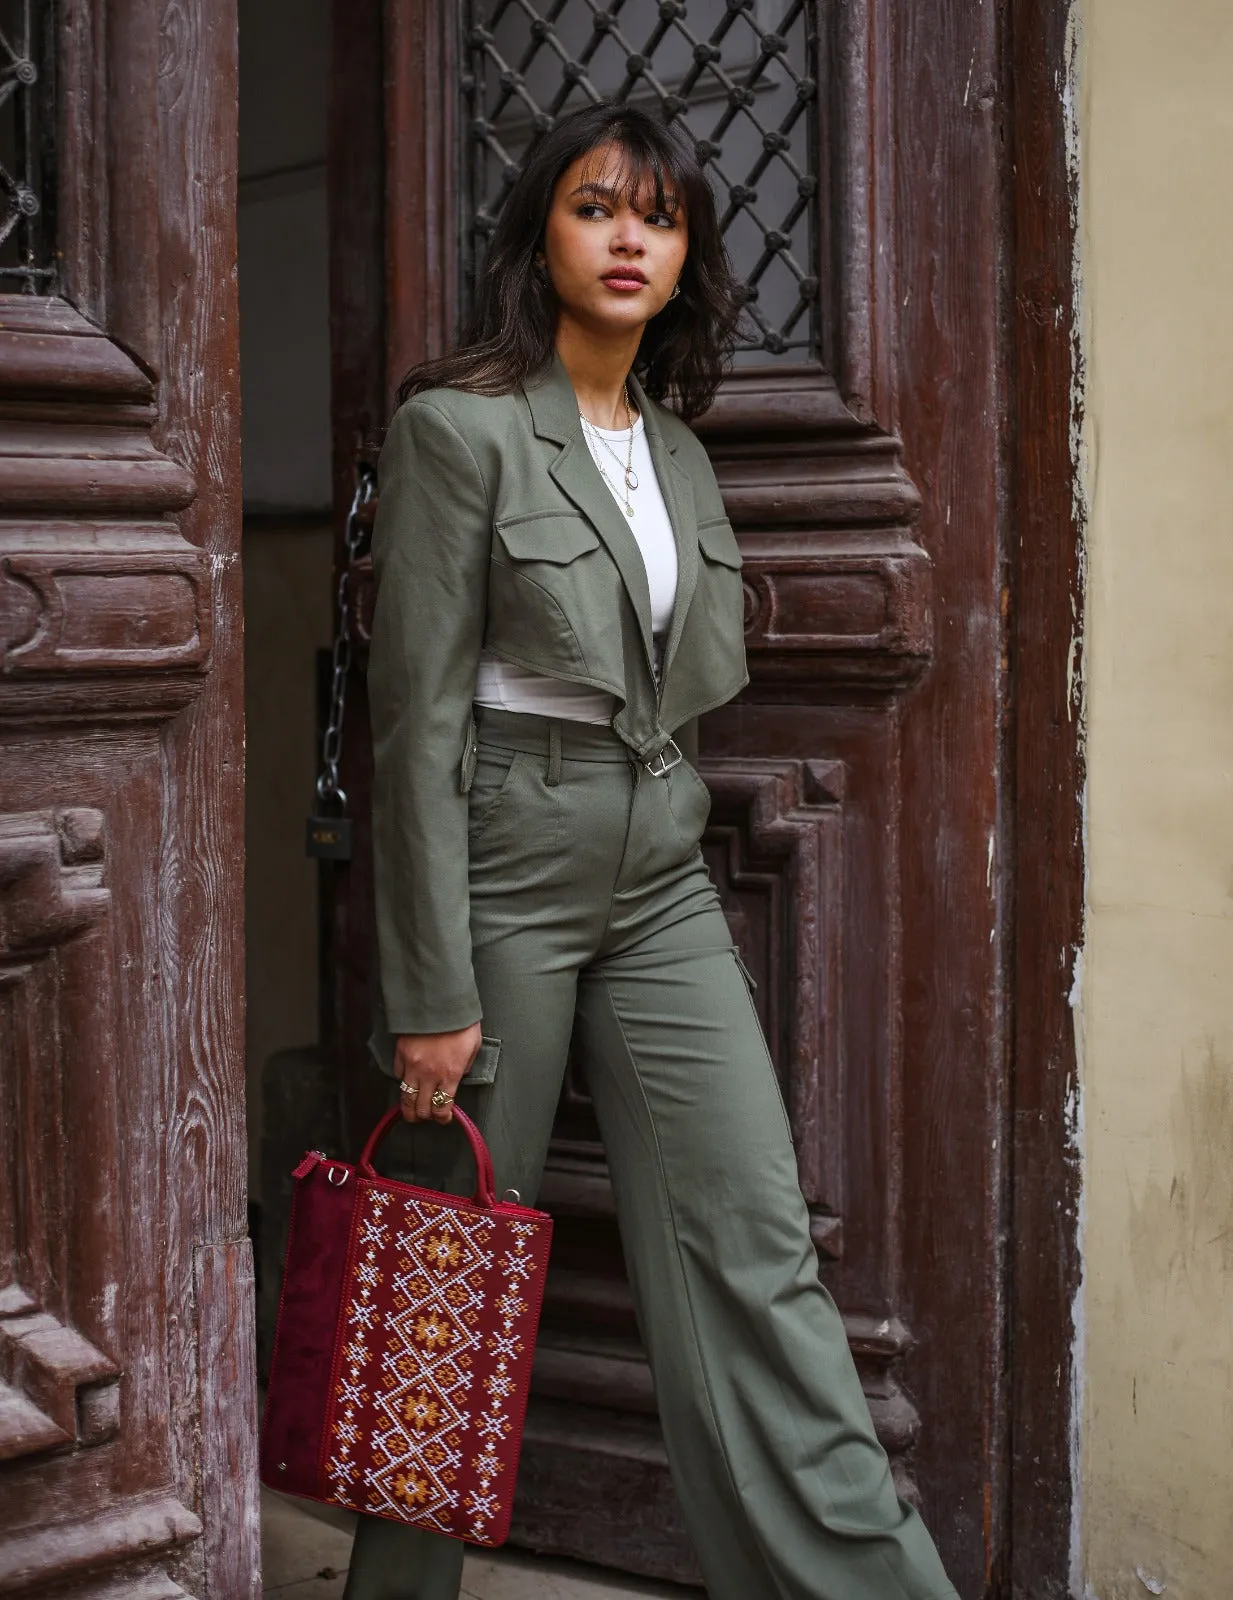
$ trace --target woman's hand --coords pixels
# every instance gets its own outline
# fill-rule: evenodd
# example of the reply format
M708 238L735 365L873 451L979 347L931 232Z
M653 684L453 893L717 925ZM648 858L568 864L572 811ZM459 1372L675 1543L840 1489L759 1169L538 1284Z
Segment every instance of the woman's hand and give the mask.
M434 1119L447 1124L452 1118L452 1102L462 1079L470 1068L482 1042L481 1024L477 1022L463 1029L444 1033L399 1036L396 1043L395 1069L404 1086L400 1094L401 1109L404 1119L410 1121ZM437 1106L432 1105L432 1095L438 1091L449 1097L449 1104Z

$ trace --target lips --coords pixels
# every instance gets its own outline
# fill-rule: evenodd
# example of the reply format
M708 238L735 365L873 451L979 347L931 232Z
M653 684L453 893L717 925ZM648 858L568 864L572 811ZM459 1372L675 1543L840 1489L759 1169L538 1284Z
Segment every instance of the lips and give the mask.
M643 273L638 269L630 267L611 270L602 276L602 280L611 287L621 289L636 289L646 286L648 281Z

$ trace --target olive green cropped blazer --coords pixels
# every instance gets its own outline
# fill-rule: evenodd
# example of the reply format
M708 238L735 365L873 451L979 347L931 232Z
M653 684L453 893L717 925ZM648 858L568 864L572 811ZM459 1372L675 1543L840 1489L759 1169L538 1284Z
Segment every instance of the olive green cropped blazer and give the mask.
M655 683L649 590L641 552L582 438L575 391L557 357L540 375L506 396L486 397L443 388L416 394L394 416L379 462L380 498L372 546L376 587L368 675L374 758L373 829L382 1031L394 1034L455 1030L481 1019L481 1006L471 965L466 798L476 754L472 702L481 647L532 671L609 691L618 699L612 727L639 760L653 762L675 732L746 684L741 556L707 456L689 427L631 383L672 525L678 551L678 588L660 683Z

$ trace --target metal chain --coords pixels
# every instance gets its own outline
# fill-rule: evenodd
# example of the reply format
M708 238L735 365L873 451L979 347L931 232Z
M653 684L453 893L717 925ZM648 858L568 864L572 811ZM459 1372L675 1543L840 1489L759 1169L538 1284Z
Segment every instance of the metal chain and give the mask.
M322 769L316 781L316 795L322 804L335 803L345 811L348 796L338 783L346 705L347 680L352 658L352 648L349 607L351 579L365 541L364 510L374 498L376 487L376 472L370 464L359 462L356 469L356 486L346 521L344 537L345 563L338 579L336 598L337 619L332 658L332 675L329 716L322 742Z

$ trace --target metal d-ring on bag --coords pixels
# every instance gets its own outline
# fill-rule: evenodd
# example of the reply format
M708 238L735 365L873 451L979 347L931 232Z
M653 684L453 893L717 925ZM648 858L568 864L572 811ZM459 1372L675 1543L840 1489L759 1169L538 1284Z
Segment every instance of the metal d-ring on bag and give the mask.
M380 1177L372 1166L374 1151L401 1114L393 1109L375 1125L356 1167L308 1151L293 1174L296 1182L261 1444L261 1481L282 1491L443 1533L482 1546L500 1545L508 1533L552 1230L548 1214L496 1198L491 1156L477 1127L455 1106L453 1117L471 1143L477 1166L476 1194L469 1200Z

